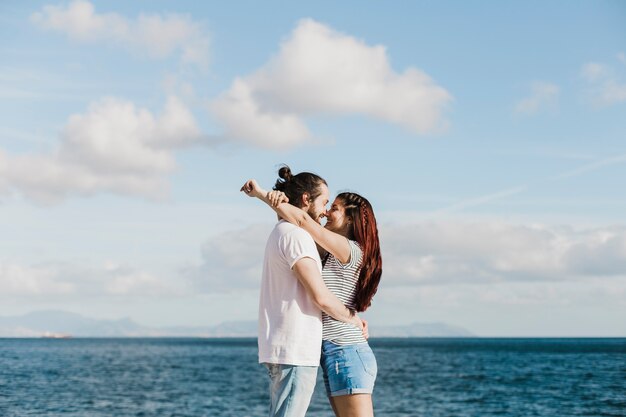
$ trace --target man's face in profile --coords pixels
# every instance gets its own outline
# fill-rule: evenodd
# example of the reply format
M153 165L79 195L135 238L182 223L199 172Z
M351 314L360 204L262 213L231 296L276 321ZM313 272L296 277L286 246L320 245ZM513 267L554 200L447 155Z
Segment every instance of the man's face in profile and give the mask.
M329 201L329 189L325 184L321 184L320 188L321 192L319 196L314 200L310 204L306 212L316 221L321 224L321 218L325 216L326 211L326 207Z

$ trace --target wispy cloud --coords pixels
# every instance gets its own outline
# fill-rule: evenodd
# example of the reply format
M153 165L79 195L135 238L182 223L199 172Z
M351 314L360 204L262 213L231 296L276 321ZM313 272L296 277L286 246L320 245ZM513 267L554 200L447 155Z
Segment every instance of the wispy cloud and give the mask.
M580 176L609 166L626 163L626 154L622 154L601 159L595 158L593 162L582 165L577 168L563 172L543 180L530 182L524 185L516 186L492 193L459 201L455 203L439 209L433 212L433 214L440 214L460 211L467 208L476 207L500 200L510 196L522 193L531 189L538 184L544 184L546 180L554 181L567 179ZM586 160L591 159L587 156L569 159L582 159Z
M570 171L564 172L553 177L550 179L556 180L560 180L574 177L579 176L586 173L595 171L602 168L613 165L620 164L626 162L626 154L621 154L623 155L619 155L606 158L581 166L575 169Z
M35 70L27 68L0 67L0 98L8 100L26 100L30 101L39 100L77 100L84 101L89 97L88 91L93 91L96 87L101 87L103 83L88 85L68 78L55 76L49 72Z
M501 191L463 200L443 208L436 211L436 213L446 213L458 211L468 208L482 205L508 197L514 195L524 192L528 188L526 185L522 185L503 190Z
M166 58L178 52L182 62L206 67L208 63L209 37L202 25L193 21L189 15L169 14L163 16L158 14L148 15L141 14L135 19L129 19L116 13L97 13L94 6L90 1L77 0L65 6L46 5L42 10L31 15L31 21L40 28L64 33L73 40L86 43L105 42L124 46L140 53L145 53L152 58Z
M603 63L591 62L584 64L580 71L581 76L587 83L588 87L587 92L587 96L590 103L596 106L608 106L618 104L626 101L626 81L624 80L626 72L626 57L622 51L616 55L617 60L622 64L617 71L613 66Z
M515 106L515 113L528 115L537 113L544 110L552 110L557 107L560 90L558 85L542 81L534 81L531 86L531 91L529 96L519 101Z
M291 147L311 140L313 136L303 118L309 115L342 114L362 114L391 123L398 124L418 134L430 133L446 128L443 112L453 99L450 93L435 83L425 72L412 67L399 74L392 69L384 46L378 45L371 46L356 38L336 31L325 25L310 19L301 20L291 35L281 46L279 53L255 73L235 80L230 89L212 103L211 110L224 129L224 136L265 148Z
M14 140L39 144L44 143L47 139L46 137L40 134L35 133L24 130L15 129L4 127L0 127L0 143L6 139L13 141Z

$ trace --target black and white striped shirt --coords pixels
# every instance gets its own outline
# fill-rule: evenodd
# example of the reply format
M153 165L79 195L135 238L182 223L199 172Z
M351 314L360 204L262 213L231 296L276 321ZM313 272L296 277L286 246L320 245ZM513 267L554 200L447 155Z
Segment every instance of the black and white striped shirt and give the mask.
M328 255L322 271L322 276L325 283L329 290L338 297L341 302L345 304L348 308L354 309L354 301L356 292L356 288L363 259L363 254L361 249L356 241L349 240L351 252L350 258L347 264L343 264L331 254ZM323 339L341 345L360 343L366 342L361 330L354 326L334 319L323 312L322 316L323 322Z

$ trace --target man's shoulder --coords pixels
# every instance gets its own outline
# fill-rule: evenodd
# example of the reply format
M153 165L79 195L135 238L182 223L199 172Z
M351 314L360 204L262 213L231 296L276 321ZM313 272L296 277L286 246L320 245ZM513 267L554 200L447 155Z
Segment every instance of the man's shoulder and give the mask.
M319 262L321 271L321 263L317 249L314 241L310 234L301 228L284 221L276 225L273 246L289 264L291 269L296 262L304 257L311 258Z
M312 240L311 235L305 230L286 221L280 221L275 227L277 234L282 238L300 240L298 239Z

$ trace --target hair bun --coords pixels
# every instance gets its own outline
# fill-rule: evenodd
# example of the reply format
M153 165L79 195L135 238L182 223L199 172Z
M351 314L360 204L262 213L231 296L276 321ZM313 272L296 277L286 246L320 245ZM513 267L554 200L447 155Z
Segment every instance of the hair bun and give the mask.
M292 173L289 167L290 166L285 165L284 166L280 168L278 173L279 177L283 179L286 182L290 182L293 177Z

